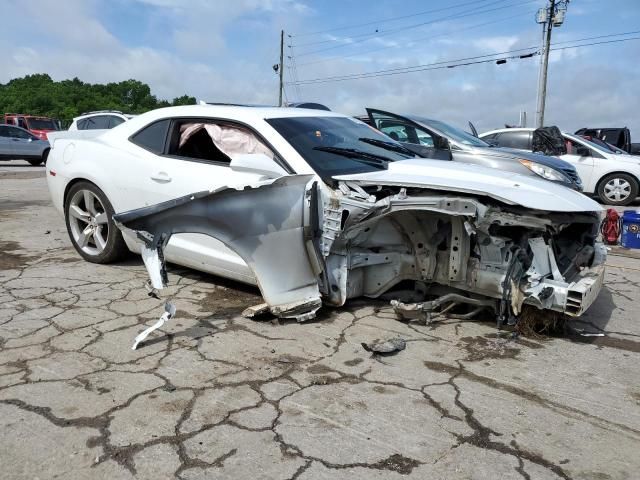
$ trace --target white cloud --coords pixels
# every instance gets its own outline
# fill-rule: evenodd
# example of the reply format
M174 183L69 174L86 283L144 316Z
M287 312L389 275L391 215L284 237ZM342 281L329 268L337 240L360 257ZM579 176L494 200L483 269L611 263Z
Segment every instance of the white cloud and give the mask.
M101 20L105 6L96 0L22 0L2 3L3 27L0 31L0 42L6 47L0 50L0 83L31 73L49 73L55 80L76 77L89 82L109 82L134 78L150 84L154 94L169 99L185 93L204 100L272 104L277 100L277 79L270 67L277 62L277 37L282 26L293 32L320 30L311 11L302 2L290 0L216 2L201 0L137 0L169 26L167 30L150 34L167 41L163 43L141 36L140 45L127 44ZM350 114L361 114L367 106L438 118L463 127L471 119L481 131L517 121L520 110L527 110L530 119L534 118L539 58L511 61L500 67L492 63L351 81L300 87L301 95L291 85L286 89L290 98L325 103L333 109ZM640 125L632 95L637 89L638 67L631 64L625 66L603 65L601 54L586 48L552 53L551 58L547 120L570 131L588 125L625 124L640 136ZM540 38L534 26L518 35L498 35L468 39L462 36L450 36L422 42L413 50L399 47L380 52L335 59L298 68L298 78L315 78L430 63L529 46ZM236 43L239 31L247 32L249 48L240 49ZM355 46L350 50L333 50L325 52L328 57L359 51ZM629 49L629 58L640 56L640 49ZM315 35L307 41L327 38ZM399 45L406 45L406 39L397 39ZM361 52L372 48L363 43ZM299 64L312 57L299 57ZM387 37L389 44L397 41Z
M490 53L500 52L510 50L519 41L519 37L515 36L495 36L491 37L486 37L477 39L473 41L473 45L481 49Z

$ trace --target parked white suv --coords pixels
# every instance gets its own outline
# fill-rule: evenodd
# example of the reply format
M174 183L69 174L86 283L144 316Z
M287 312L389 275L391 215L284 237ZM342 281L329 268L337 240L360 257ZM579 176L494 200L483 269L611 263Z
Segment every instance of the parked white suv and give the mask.
M68 130L85 130L106 129L110 129L128 120L135 115L125 114L119 111L113 111L105 110L86 113L74 118Z
M595 143L589 141L579 136L562 132L567 149L567 154L558 157L574 165L583 183L584 193L591 194L596 194L603 203L611 205L628 205L638 197L640 181L640 160L637 156L618 154ZM532 140L533 128L507 128L494 130L483 133L479 137L497 146L532 151Z

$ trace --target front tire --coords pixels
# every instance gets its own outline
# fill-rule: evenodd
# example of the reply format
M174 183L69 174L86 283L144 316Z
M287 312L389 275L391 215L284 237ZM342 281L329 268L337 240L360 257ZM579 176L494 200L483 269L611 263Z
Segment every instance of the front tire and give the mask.
M43 163L44 160L42 159L34 159L30 160L27 160L28 163L33 166L37 166Z
M67 230L72 243L77 252L86 260L93 263L104 264L111 263L122 258L127 253L127 248L121 233L114 223L113 218L114 210L106 195L95 185L89 182L83 181L72 186L67 195L64 208Z
M638 181L631 175L623 173L615 173L606 176L599 182L597 193L603 204L618 206L625 206L630 204L637 198L639 190Z

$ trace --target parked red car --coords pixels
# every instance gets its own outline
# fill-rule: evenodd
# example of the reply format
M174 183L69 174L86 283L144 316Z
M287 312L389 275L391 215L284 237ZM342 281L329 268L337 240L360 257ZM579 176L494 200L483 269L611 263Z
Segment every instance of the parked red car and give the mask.
M60 130L55 120L48 117L23 114L9 113L4 115L4 123L21 127L27 130L42 140L47 140L47 132Z

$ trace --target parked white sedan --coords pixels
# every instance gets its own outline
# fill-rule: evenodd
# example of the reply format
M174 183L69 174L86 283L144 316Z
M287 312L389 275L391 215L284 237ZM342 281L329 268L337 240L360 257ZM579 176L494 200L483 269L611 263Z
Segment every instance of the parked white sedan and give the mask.
M153 110L110 130L75 138L69 133L54 138L46 174L54 204L64 214L72 243L81 256L94 263L115 261L126 249L141 252L155 289L166 286L165 260L258 285L271 313L300 320L312 318L322 302L338 306L350 298L413 289L418 303L405 303L407 297L397 294L394 306L400 315L424 315L426 319L446 308L471 316L482 310L493 311L499 321L515 321L525 305L580 316L596 298L602 284L605 249L597 240L601 207L584 195L546 181L473 165L416 158L399 144L356 119L327 111L296 109L198 105Z
M558 157L574 165L583 183L584 193L596 194L603 203L611 205L627 205L633 202L639 195L640 181L640 157L631 155L614 153L609 149L588 140L580 136L562 132L567 148L567 153ZM533 128L508 128L494 130L483 133L479 137L497 146L513 148L528 151L532 151L532 138Z

